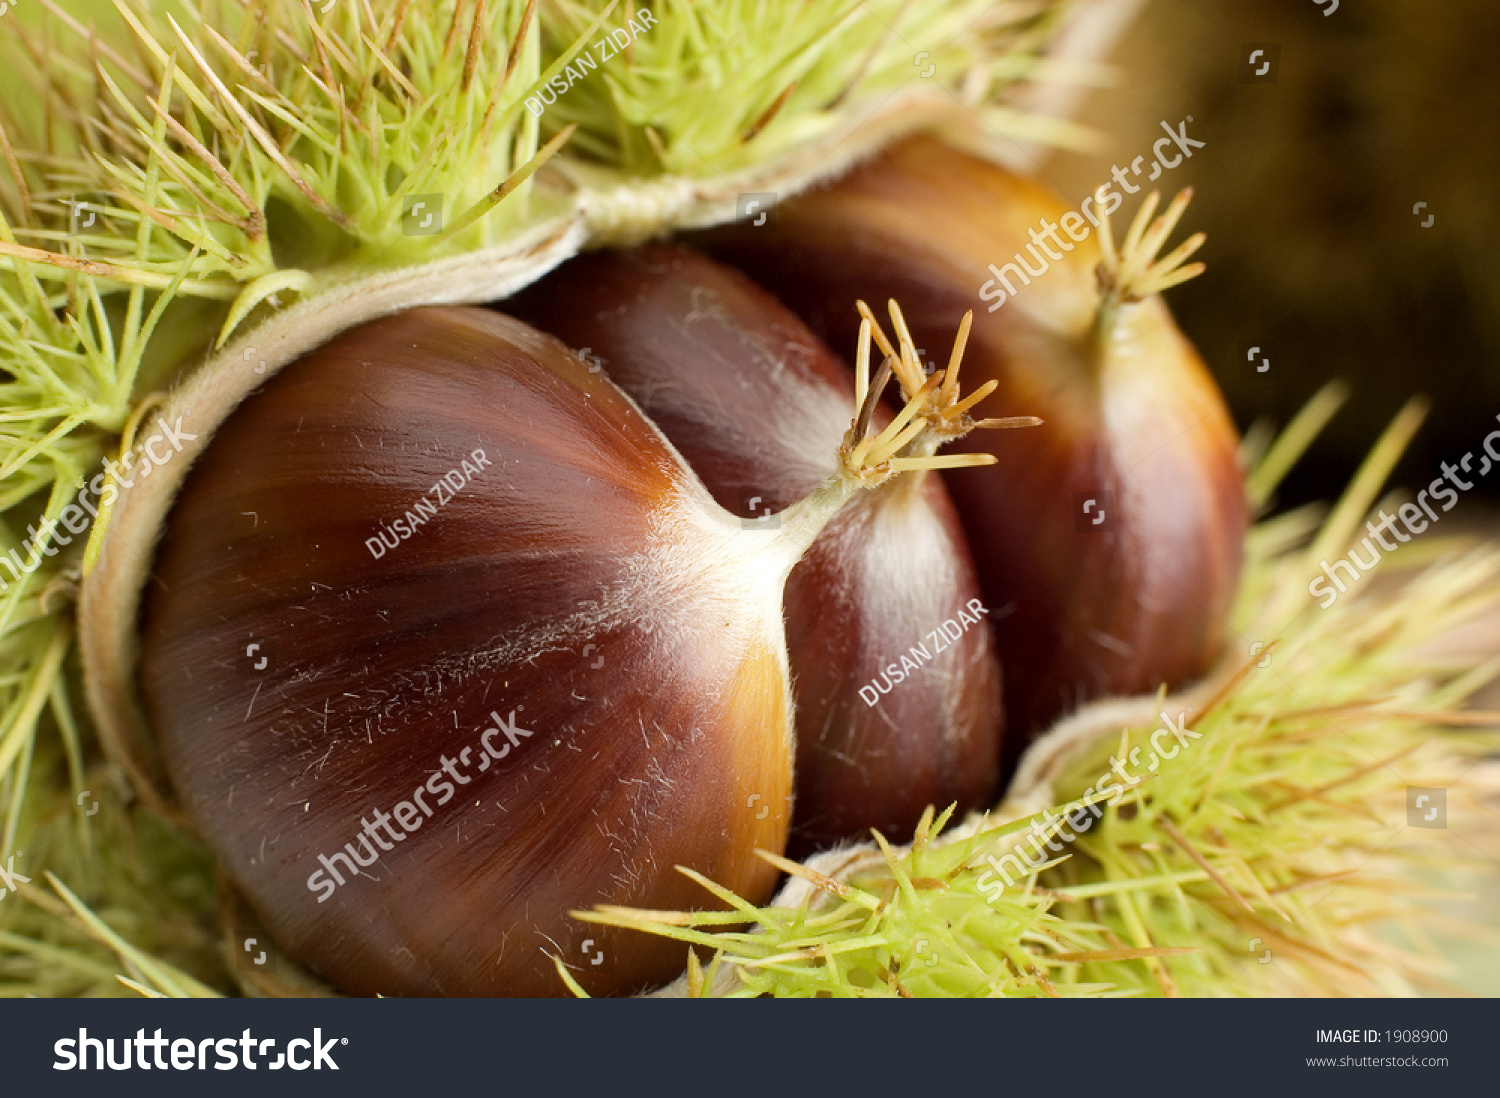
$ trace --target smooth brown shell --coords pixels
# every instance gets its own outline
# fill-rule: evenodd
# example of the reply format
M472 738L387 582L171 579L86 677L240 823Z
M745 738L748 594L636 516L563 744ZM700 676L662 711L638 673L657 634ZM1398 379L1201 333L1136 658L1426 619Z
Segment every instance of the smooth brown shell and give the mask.
M968 809L989 803L997 788L1001 724L999 672L976 579L952 506L939 478L909 476L857 496L835 517L790 575L786 591L787 642L796 702L797 745L792 850L798 854L866 837L873 826L898 841L909 835L927 805ZM722 505L755 526L805 495L831 471L853 407L852 373L788 310L737 272L677 246L652 246L580 257L501 306L565 340L630 394L680 451ZM958 637L941 633L947 621Z
M485 309L428 307L357 327L287 367L229 417L191 471L166 524L144 610L142 689L167 769L185 810L283 948L348 993L422 995L541 995L564 991L548 954L562 958L592 993L624 992L667 980L682 969L682 946L580 924L566 912L600 902L665 908L703 906L705 894L673 868L685 864L751 898L765 898L776 876L751 851L784 846L791 780L788 700L778 615L737 595L732 557L704 551L696 520L713 507L671 448L622 393L548 337ZM379 862L320 901L308 879L339 851L373 852L359 821L404 802L426 813ZM413 508L452 469L465 481L406 539L376 558L365 541ZM457 793L438 805L444 779Z

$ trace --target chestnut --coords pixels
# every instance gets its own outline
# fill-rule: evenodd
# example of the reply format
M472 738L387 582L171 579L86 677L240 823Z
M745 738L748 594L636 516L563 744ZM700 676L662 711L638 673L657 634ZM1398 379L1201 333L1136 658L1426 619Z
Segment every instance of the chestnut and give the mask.
M1206 672L1221 647L1225 616L1236 589L1248 515L1234 427L1212 378L1156 293L1202 268L1179 266L1202 239L1195 238L1159 263L1151 263L1186 202L1181 198L1148 232L1144 210L1118 253L1108 244L1107 204L1084 208L1097 227L1037 183L925 137L895 146L832 184L782 201L766 225L734 225L694 237L696 245L752 275L836 347L845 344L858 324L854 301L900 299L911 312L911 338L931 355L943 347L962 313L978 308L965 363L971 381L998 381L995 409L1038 414L1045 424L1036 431L994 441L995 466L948 481L974 560L992 615L1006 680L1007 754L1012 763L1033 734L1085 699L1182 683ZM1073 235L1057 248L1034 238L1065 223Z
M939 478L916 474L857 497L828 526L790 575L786 591L787 642L796 706L796 756L792 851L796 856L846 840L866 840L872 827L894 837L911 833L928 804L967 810L989 803L997 789L1001 739L1000 676L977 579L952 506ZM631 395L674 444L722 506L754 524L762 524L819 483L845 431L854 375L788 309L737 272L677 245L655 244L624 252L604 251L575 259L500 306L570 344Z
M703 897L675 867L688 866L749 898L766 899L775 873L754 851L784 849L791 783L790 701L781 590L794 564L849 497L905 471L982 457L907 458L897 422L876 438L867 433L878 387L813 490L782 513L775 529L745 524L719 507L670 443L619 388L552 339L509 317L473 307L418 308L350 329L285 367L229 415L192 467L168 516L144 603L140 680L148 720L181 807L279 944L343 992L394 995L539 995L563 991L552 957L573 965L592 994L623 993L668 980L681 968L681 949L584 926L567 913L599 903L681 908Z

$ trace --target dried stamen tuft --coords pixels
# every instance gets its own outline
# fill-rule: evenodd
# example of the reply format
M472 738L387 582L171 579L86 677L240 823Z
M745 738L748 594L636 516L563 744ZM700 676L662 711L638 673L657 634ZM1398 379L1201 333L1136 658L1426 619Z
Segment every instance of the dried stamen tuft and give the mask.
M1155 257L1180 219L1192 197L1192 188L1185 188L1177 194L1165 212L1152 223L1150 219L1159 202L1161 192L1152 190L1137 213L1118 252L1115 248L1108 214L1103 212L1104 200L1102 193L1095 194L1101 216L1099 240L1103 256L1095 272L1105 304L1138 302L1197 276L1205 270L1203 262L1183 265L1206 241L1206 233L1196 233L1159 261Z
M916 347L898 303L890 299L888 307L899 342L899 349L891 344L878 320L865 302L856 304L863 318L861 329L861 356L868 364L868 340L872 337L885 354L901 384L904 400L911 402L924 392L929 394L922 411L925 431L919 432L910 440L909 459L928 460L941 445L965 436L976 429L998 429L1037 426L1044 422L1036 416L999 417L976 420L968 416L968 411L995 391L999 382L991 380L966 397L961 397L958 381L962 359L973 321L972 311L966 312L960 323L946 369L937 371L929 378L925 376ZM956 467L944 462L927 468ZM896 468L917 468L922 467L901 465ZM933 393L934 384L941 386Z
M936 447L981 427L1029 426L1041 422L1033 417L974 421L966 411L993 392L998 383L991 381L961 400L956 378L973 316L968 313L962 321L948 368L926 377L900 307L892 300L889 305L900 346L892 344L864 300L857 305L863 318L856 355L855 391L860 411L840 451L846 472L867 482L877 482L894 473L991 465L995 460L991 454L935 455ZM877 436L868 436L873 410L892 374L899 378L905 403L900 412ZM873 386L869 377L872 339L885 356Z

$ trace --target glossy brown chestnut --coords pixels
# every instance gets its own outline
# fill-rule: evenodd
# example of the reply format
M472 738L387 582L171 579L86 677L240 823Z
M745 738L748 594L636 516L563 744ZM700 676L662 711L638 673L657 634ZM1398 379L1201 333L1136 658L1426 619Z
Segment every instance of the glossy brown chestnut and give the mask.
M799 855L843 841L867 839L871 826L902 842L928 804L965 810L986 804L996 791L1001 730L999 672L982 599L955 515L939 477L916 475L860 495L835 518L792 572L786 590L787 641L796 705L796 759L792 851ZM790 311L738 273L681 247L661 244L579 257L501 306L567 343L629 393L676 446L722 506L756 526L810 491L826 474L845 432L853 396L850 371Z
M775 874L752 850L784 847L790 788L789 696L780 613L781 584L798 554L768 532L743 530L717 507L660 434L604 375L591 371L554 340L502 315L477 308L424 308L355 328L282 370L231 415L192 470L168 520L144 611L142 680L147 707L173 784L187 813L279 944L345 993L396 995L545 995L565 990L548 955L563 959L591 993L625 992L671 979L683 966L682 946L577 923L567 913L599 902L665 908L704 906L705 894L673 868L687 865L756 901L766 898Z
M996 465L947 478L992 614L1006 680L1007 754L1012 761L1029 736L1084 699L1184 682L1206 671L1219 649L1237 580L1247 516L1233 427L1214 382L1158 297L1099 281L1100 231L1076 213L1068 222L1083 240L1061 235L1044 258L1033 238L1062 222L1068 208L1040 185L921 137L896 147L830 186L782 201L767 224L734 226L695 237L696 244L745 271L796 311L817 334L840 347L858 323L853 302L897 297L910 314L912 338L936 358L963 311L977 310L964 370L972 383L996 379L995 413L1036 413L1045 423L1037 430L984 441ZM1003 269L1020 252L1035 278ZM1015 293L1005 297L995 271L1005 272Z

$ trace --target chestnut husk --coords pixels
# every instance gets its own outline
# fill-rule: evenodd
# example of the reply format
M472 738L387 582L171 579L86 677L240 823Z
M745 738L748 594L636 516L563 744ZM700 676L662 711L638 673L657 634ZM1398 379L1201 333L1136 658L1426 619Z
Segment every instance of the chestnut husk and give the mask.
M970 557L947 493L937 476L913 474L859 495L834 518L789 576L785 600L787 642L795 699L796 758L791 851L796 857L843 842L867 840L871 827L893 837L908 835L928 805L968 810L989 804L997 791L1001 738L1000 673ZM628 392L680 451L721 505L754 525L808 493L826 474L846 430L853 393L850 370L787 309L739 273L681 247L657 243L626 252L600 252L579 257L500 306L564 341ZM961 632L956 639L943 630L951 620ZM840 346L854 346L857 330Z
M1045 421L1037 430L984 441L998 463L945 478L968 539L995 629L1006 680L1007 771L1033 735L1087 699L1184 683L1208 671L1219 652L1237 583L1248 516L1234 427L1212 378L1157 296L1101 310L1098 229L992 312L981 293L998 266L1031 244L1028 229L1061 220L1067 205L1040 184L920 136L895 146L834 183L782 200L762 225L742 223L691 236L691 243L747 273L801 316L814 332L837 347L858 327L854 301L900 299L917 345L938 356L962 313L977 308L964 368L970 381L998 380L993 414L1033 413Z
M748 897L766 898L776 873L752 851L783 848L790 800L790 703L779 609L778 557L721 513L667 442L621 391L550 338L486 309L422 308L359 326L287 366L229 416L192 468L168 517L143 607L142 687L151 726L183 809L283 949L346 992L359 994L546 995L564 991L551 957L562 958L591 993L623 993L668 980L681 969L682 948L579 923L566 913L601 902L656 907L701 906L703 892L674 868L686 864ZM310 877L349 842L360 852L361 818L401 802L428 812L381 863L318 901ZM397 548L375 557L365 542L480 450L489 462ZM418 794L456 756L498 725L509 760L481 755L461 764L477 795L429 807Z

